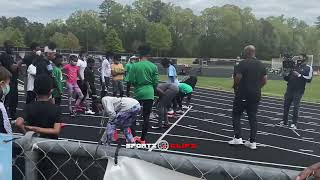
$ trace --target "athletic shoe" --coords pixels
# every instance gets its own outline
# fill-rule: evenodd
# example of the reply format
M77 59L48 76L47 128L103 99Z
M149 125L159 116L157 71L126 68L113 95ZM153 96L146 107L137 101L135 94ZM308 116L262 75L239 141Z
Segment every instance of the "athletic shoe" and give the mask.
M150 128L157 130L161 130L163 128L161 127L157 126L153 126Z
M256 150L257 148L256 142L252 142L252 144L250 141L246 141L244 145L249 148L253 150Z
M182 108L185 109L189 109L189 107L185 105L183 105Z
M94 115L96 113L94 112L90 109L86 111L85 110L85 114Z
M174 111L171 109L166 113L170 114L174 114Z
M183 114L184 112L184 111L180 109L181 110L176 111L177 114Z
M242 138L237 139L237 138L234 137L231 141L228 142L229 145L243 145L244 144Z
M281 121L281 122L277 124L277 126L284 127L285 126L289 126L283 122L285 121Z
M297 130L297 126L295 124L291 124L290 128L294 130Z
M171 114L168 114L167 117L170 118L175 118L175 113Z

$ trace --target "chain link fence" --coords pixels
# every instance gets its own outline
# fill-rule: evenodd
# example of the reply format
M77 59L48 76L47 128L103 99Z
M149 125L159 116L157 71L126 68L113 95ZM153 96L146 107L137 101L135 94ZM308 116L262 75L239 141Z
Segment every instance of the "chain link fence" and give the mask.
M119 157L115 156L117 147L59 140L55 140L36 138L33 133L28 133L23 137L16 136L13 140L13 156L12 167L14 180L74 180L83 179L87 180L92 179L96 180L105 178L104 177L108 161L115 161ZM182 173L202 179L227 180L243 179L246 180L289 180L294 179L298 171L289 170L230 162L217 160L207 159L156 152L149 152L138 150L121 148L118 155L142 160L174 171Z

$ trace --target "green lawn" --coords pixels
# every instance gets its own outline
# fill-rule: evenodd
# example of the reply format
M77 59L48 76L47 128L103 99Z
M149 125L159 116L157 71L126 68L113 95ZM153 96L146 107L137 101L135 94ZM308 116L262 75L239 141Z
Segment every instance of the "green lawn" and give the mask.
M233 80L230 78L226 78L204 77L198 77L198 81L197 86L212 89L219 89L221 90L232 91L232 86ZM263 89L263 95L268 96L281 97L281 99L284 95L286 88L286 82L281 80L269 80L267 84ZM313 80L311 84L307 84L305 95L303 96L303 100L305 101L316 102L320 103L320 77L318 76L313 78ZM166 79L166 76L161 76L162 80Z

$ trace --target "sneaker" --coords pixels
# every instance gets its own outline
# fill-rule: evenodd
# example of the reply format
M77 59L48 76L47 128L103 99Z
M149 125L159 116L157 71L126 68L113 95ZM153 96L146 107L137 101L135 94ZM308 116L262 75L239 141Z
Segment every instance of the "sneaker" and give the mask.
M231 141L228 142L229 145L243 145L244 144L242 138L237 139L237 138L234 137Z
M290 128L296 130L297 130L297 126L295 124L291 124Z
M276 125L282 127L286 126L288 125L283 122L285 121L282 121Z
M161 130L163 128L161 127L157 126L153 126L150 128L157 130Z
M172 109L167 112L169 114L174 114L174 111Z
M189 107L185 105L183 105L182 108L185 109L189 109Z
M253 150L257 149L257 147L256 142L252 142L252 144L250 141L246 141L244 145L249 148Z
M185 113L184 112L184 111L180 109L181 110L177 110L176 113L181 114Z
M86 111L85 110L85 114L94 115L96 113L94 112L90 109Z

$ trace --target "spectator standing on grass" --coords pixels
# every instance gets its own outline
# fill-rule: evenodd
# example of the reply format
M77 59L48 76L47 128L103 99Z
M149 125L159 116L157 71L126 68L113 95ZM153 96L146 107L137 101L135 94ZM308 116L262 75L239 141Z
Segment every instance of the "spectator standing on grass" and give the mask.
M156 89L159 97L159 115L158 126L152 126L153 129L157 129L168 128L169 126L168 116L167 115L168 111L168 107L170 107L172 100L175 98L179 91L178 86L172 83L163 83L158 85ZM163 124L164 121L164 126Z
M5 68L4 67L0 67L0 133L12 134L12 130L10 121L5 107L3 101L6 95L9 93L10 89L10 83L11 73Z
M123 130L124 134L126 138L128 143L134 143L135 139L129 129L136 120L138 115L139 114L141 109L140 105L138 101L132 98L128 98L126 97L122 98L112 97L107 96L103 98L102 99L102 104L104 108L104 111L108 114L109 120L104 134L101 139L101 142L110 144L112 141L116 141L113 138L114 133L118 128Z
M120 97L123 97L124 90L123 89L124 70L124 68L121 62L120 64L120 60L121 56L117 55L116 55L113 60L114 60L113 64L111 66L112 81L113 91L113 96L116 97L118 92L120 93Z
M35 85L35 91L37 95L37 101L29 104L25 106L24 113L23 117L19 117L16 121L17 126L24 134L28 131L33 131L40 134L40 137L44 138L57 139L60 133L61 114L61 110L59 106L52 104L50 100L51 92L53 88L53 82L52 78L45 74L37 76L35 80L34 87Z
M10 41L5 41L4 44L5 52L0 55L0 62L2 65L4 67L12 74L10 82L10 91L8 95L6 97L5 103L9 110L9 114L12 120L16 118L16 111L18 104L18 85L19 69L21 66L22 62L20 59L18 62L14 59L13 50L13 43Z
M168 79L168 83L173 83L178 84L179 82L177 78L177 74L176 69L171 61L167 58L166 58L162 60L161 63L164 68L166 68L167 72Z
M111 68L110 61L112 60L113 56L113 54L111 54L107 53L106 57L103 61L101 67L101 87L102 85L101 97L103 97L108 94L109 87L110 83L111 72Z
M61 103L61 101L64 90L63 80L62 69L63 63L62 65L63 59L62 55L58 54L57 53L56 58L54 61L53 71L54 79L56 86L53 91L52 94L53 99L54 97L55 104L60 105Z
M250 136L250 140L245 142L245 146L251 149L257 149L256 145L256 141L257 125L256 115L258 111L258 107L261 97L261 90L263 86L267 83L267 74L265 66L259 61L255 57L256 50L254 46L250 45L244 48L244 60L240 62L236 69L233 88L234 87L235 96L233 104L233 110L232 115L233 121L233 125L235 136L229 143L231 145L238 145L243 144L241 133L241 125L240 120L243 113L246 110L248 117L251 130Z
M305 54L301 54L301 55L297 61L297 63L295 69L288 74L288 75L284 77L284 80L288 82L286 91L284 99L284 109L283 120L278 124L281 126L287 126L288 124L288 120L289 110L292 103L293 103L293 114L292 121L293 121L290 127L293 129L297 129L298 118L299 114L300 103L304 93L306 84L311 82L313 75L313 70L311 66L307 65L307 55Z
M143 109L142 111L143 119L142 133L141 138L137 137L137 141L141 143L145 143L146 137L148 132L150 115L154 99L154 93L159 81L159 75L158 70L156 65L148 60L150 57L150 47L146 46L139 47L139 52L141 57L139 62L133 64L129 75L129 81L134 87L134 98L138 100ZM136 123L134 121L132 128L132 132L135 137L135 127Z

